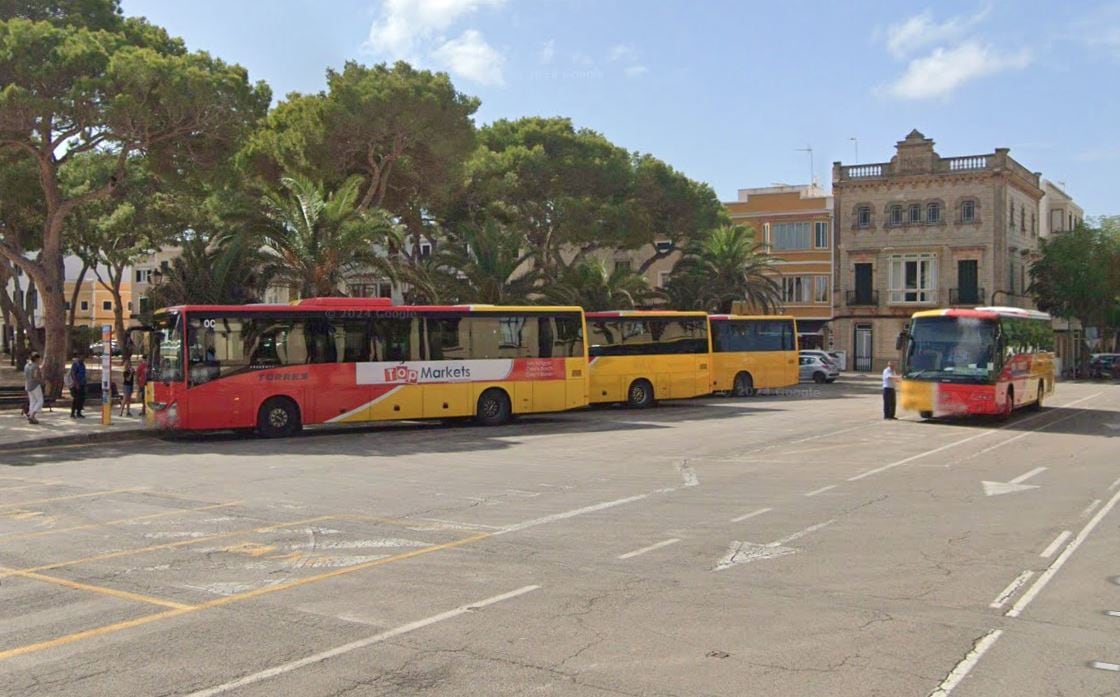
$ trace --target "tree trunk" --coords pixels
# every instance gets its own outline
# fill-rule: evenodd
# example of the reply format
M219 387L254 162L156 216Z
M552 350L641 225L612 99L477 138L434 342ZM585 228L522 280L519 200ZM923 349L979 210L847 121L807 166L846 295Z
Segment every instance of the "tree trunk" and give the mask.
M109 268L110 282L109 289L114 301L114 330L120 346L123 358L131 358L131 338L126 329L124 319L124 307L120 291L123 280L124 266Z
M43 375L48 388L44 393L56 398L60 394L67 350L67 319L66 312L64 260L61 243L64 214L56 210L47 219L42 249L39 256L38 278L33 279L39 288L44 311L45 344L44 348Z
M76 282L70 298L70 308L67 322L68 324L68 331L72 331L76 321L76 316L78 305L78 298L84 282L84 278L90 267L87 261L83 260L83 265Z

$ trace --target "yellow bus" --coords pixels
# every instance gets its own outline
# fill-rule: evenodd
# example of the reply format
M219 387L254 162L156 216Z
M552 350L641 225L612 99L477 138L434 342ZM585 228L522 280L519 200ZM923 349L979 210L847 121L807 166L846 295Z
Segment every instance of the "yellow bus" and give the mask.
M517 414L558 411L588 406L588 383L584 317L580 307L426 306L395 306L383 299L313 298L289 305L181 306L157 312L146 399L152 424L166 428L186 430L254 429L263 436L287 436L308 425L436 418L473 417L482 425L501 425Z
M591 404L624 403L634 408L649 408L659 399L675 399L690 398L711 393L711 351L707 314L702 312L652 311L587 312L588 348L590 360L590 399Z
M752 396L758 389L787 387L799 383L799 361L796 319L791 316L771 316L709 315L712 350L712 382L714 392L724 392L736 397Z

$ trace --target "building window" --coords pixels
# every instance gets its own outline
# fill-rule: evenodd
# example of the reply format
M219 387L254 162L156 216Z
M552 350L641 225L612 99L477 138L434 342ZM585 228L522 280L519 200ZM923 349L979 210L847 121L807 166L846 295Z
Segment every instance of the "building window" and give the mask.
M1012 201L1009 208L1009 228L1014 230L1015 225L1014 221L1015 217L1015 206Z
M913 204L909 206L908 213L908 222L911 224L917 224L921 223L921 206L918 204Z
M106 311L111 311L112 309L112 302L110 301L103 301L102 306L103 310Z
M66 311L69 311L71 308L71 303L68 301L65 302L65 307Z
M771 228L771 247L775 250L807 250L813 247L812 228L809 222L793 222L791 223L774 223Z
M1026 215L1025 206L1021 205L1020 208L1020 232L1026 232Z
M140 313L145 314L151 311L151 305L150 300L147 296L142 296L139 301Z
M135 283L143 283L145 284L150 282L151 269L135 269Z
M84 312L89 310L89 302L84 300L80 302L80 310Z
M927 205L926 213L927 211L926 222L930 224L935 224L940 222L940 205L937 203L931 203Z
M936 302L936 257L932 254L910 254L890 256L890 295L892 304L915 304Z
M1031 230L1032 236L1037 237L1038 233L1036 213L1032 212L1031 217Z
M623 272L630 272L632 269L631 261L627 259L625 260L615 260L614 265L614 270L616 273Z
M132 301L128 301L127 304L127 310L130 314L133 310L133 305Z
M667 287L671 273L670 271L659 271L657 278L657 288L663 289Z
M871 206L861 206L857 208L857 223L860 228L867 228L871 227L872 215Z
M420 258L426 258L430 256L432 252L432 244L427 241L420 241L418 249Z
M815 276L814 298L814 302L820 304L829 303L830 299L829 276L821 275Z
M783 296L783 302L793 304L807 304L811 302L811 296L813 285L813 276L786 276L782 278Z
M829 222L818 221L814 223L814 246L818 249L827 249L829 246Z
M890 225L893 226L901 226L903 222L903 209L901 205L893 205L890 209L889 217Z
M964 223L971 223L975 221L975 201L971 200L965 200L961 206L961 221Z

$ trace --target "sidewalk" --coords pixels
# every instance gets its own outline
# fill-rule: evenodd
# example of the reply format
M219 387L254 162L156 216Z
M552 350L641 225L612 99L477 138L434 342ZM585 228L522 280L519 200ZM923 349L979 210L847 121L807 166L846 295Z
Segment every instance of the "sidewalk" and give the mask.
M7 451L28 451L39 447L111 441L118 442L155 436L159 431L147 428L138 415L138 408L134 408L132 417L120 417L115 410L110 427L100 424L100 404L87 404L85 419L70 419L68 407L56 407L53 412L44 410L39 416L39 425L33 425L17 410L0 411L0 457Z

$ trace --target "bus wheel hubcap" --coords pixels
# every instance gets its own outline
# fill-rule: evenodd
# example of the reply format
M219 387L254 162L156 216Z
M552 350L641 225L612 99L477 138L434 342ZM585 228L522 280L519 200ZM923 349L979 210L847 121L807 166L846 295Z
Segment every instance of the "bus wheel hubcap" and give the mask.
M488 399L484 404L484 412L487 416L492 417L497 416L499 412L499 406L496 399Z
M269 415L269 422L272 427L280 428L286 425L288 421L288 416L286 411L282 409L273 409Z

